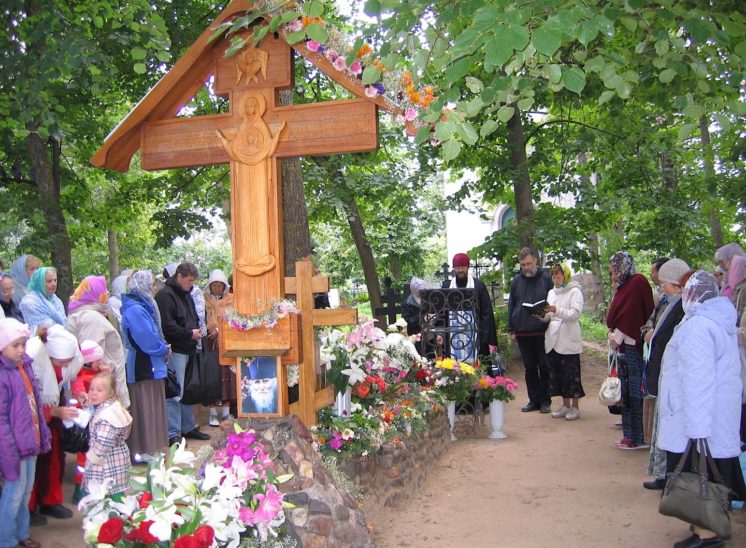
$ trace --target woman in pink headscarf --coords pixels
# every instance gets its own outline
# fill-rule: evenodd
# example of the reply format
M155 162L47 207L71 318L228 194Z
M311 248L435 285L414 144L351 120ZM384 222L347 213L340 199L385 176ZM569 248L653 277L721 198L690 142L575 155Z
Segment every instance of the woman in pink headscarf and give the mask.
M721 295L730 298L737 310L737 319L740 319L746 307L746 257L737 255L732 258L728 272L728 280L726 286L721 290Z
M103 363L109 367L115 379L117 394L124 407L128 407L130 403L126 380L125 362L122 341L118 332L109 321L107 315L108 311L107 306L108 293L106 280L105 276L87 276L82 281L70 299L68 306L68 317L65 328L77 338L79 343L85 340L95 341L103 350L104 354ZM86 400L86 394L75 394Z

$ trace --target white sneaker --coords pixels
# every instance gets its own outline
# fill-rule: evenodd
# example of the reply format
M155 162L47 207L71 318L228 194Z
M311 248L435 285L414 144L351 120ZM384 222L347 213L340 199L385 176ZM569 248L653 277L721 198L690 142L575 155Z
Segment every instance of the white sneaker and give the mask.
M211 415L209 419L209 426L214 427L218 427L220 424L219 419L218 421L217 415Z
M576 420L578 419L580 415L579 408L575 407L571 407L567 412L565 416L565 420L572 421L572 420Z
M570 410L572 408L569 408L564 405L562 405L562 406L553 412L551 414L553 418L560 418L565 417Z

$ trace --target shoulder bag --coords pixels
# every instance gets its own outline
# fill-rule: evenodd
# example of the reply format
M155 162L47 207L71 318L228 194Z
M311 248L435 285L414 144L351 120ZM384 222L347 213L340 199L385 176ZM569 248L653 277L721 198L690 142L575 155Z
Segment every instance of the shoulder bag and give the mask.
M613 406L618 404L622 400L621 380L618 378L617 369L618 358L615 350L609 358L609 368L607 377L604 380L599 391L599 401L602 406Z
M722 478L710 453L706 439L692 440L690 439L680 460L673 472L668 473L666 485L659 506L659 513L680 519L695 526L712 531L723 537L729 538L731 534L730 514L728 510L730 505L729 498L731 492L730 488L722 483ZM683 471L686 460L691 455L690 471ZM708 463L714 481L708 480Z

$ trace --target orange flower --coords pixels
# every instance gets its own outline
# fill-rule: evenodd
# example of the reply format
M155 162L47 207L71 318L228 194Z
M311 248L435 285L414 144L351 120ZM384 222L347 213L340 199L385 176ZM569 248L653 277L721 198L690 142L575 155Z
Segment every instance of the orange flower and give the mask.
M391 423L394 419L394 415L391 411L387 410L382 413L382 419L387 423Z
M372 52L372 50L371 46L367 44L363 44L358 50L356 53L356 57L359 58L364 56Z
M379 59L377 59L373 61L373 65L381 71L382 73L387 71L386 67L383 64Z
M301 19L304 28L308 27L311 24L315 22L322 26L322 27L325 26L325 22L319 17L314 17L302 16Z
M414 82L412 82L411 73L410 71L404 71L403 75L402 76L402 83L405 85L410 85Z
M484 378L483 377L479 379L479 382L480 388L485 389L489 388L490 386L489 382Z
M415 104L419 104L421 100L421 97L419 92L415 92L410 95L410 100Z

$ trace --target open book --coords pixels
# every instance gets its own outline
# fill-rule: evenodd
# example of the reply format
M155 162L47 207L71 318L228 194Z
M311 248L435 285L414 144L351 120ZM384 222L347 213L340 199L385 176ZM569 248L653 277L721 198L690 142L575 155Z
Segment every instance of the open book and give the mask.
M543 299L534 303L529 303L525 302L521 304L526 310L529 314L543 316L548 305L547 300Z

